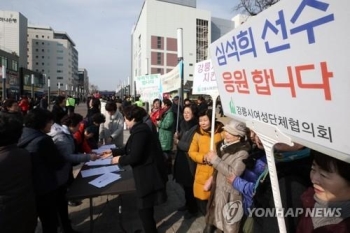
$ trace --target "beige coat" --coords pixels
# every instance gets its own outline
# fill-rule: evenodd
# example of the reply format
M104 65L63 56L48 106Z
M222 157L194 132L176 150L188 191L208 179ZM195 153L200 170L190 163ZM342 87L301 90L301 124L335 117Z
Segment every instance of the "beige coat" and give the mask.
M208 223L215 226L226 233L233 233L238 232L240 221L243 215L242 195L230 185L227 181L227 177L233 173L237 176L239 176L245 171L245 164L241 161L248 157L249 144L239 142L229 146L221 151L221 155L212 160L212 163L215 170L210 199L208 205L208 212L206 218Z

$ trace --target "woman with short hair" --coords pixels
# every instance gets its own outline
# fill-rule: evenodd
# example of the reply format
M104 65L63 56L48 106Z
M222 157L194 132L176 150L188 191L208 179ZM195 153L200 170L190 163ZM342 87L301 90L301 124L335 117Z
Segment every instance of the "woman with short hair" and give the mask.
M124 115L126 124L130 131L130 135L124 148L112 149L113 156L112 163L121 165L122 166L130 165L133 170L133 174L135 182L139 213L145 233L153 233L157 232L156 223L154 219L154 206L164 203L167 199L166 190L167 175L166 173L163 154L157 136L143 120L147 113L143 108L133 105L124 108Z
M324 233L328 232L345 233L350 232L350 163L345 162L317 151L311 151L311 154L314 158L310 174L311 182L314 184L301 197L303 204L304 210L297 229L296 233ZM310 214L311 210L314 215Z

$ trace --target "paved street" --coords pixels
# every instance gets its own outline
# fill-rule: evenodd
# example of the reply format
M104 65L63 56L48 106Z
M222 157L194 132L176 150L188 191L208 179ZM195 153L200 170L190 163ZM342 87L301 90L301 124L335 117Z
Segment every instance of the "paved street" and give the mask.
M132 233L143 228L139 219L134 194L128 194L117 197L118 195L101 196L93 199L94 211L94 233L111 233L120 232L120 219L126 232ZM197 233L202 232L205 224L203 216L187 220L184 220L183 216L184 212L177 212L177 208L183 206L184 202L184 195L181 187L173 181L171 176L169 176L169 181L167 185L168 201L164 204L155 208L155 215L158 227L160 233L171 233L175 232L180 233ZM69 207L70 217L72 221L72 225L74 229L80 232L86 233L90 232L89 205L89 200L87 199L82 200L82 204L76 207ZM76 108L76 112L86 116L86 105L83 103ZM118 215L118 210L120 199L122 202L122 215ZM126 141L130 133L128 131L124 131L124 137ZM76 166L75 169L75 173L79 172L80 166ZM40 226L35 233L41 233Z

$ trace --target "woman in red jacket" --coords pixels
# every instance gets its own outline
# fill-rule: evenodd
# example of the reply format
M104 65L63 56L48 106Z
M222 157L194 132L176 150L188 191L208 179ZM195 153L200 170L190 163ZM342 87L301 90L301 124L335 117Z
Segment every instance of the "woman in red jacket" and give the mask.
M25 96L23 96L20 101L18 105L20 108L24 116L25 114L26 116L28 109L29 111L29 102L27 97Z

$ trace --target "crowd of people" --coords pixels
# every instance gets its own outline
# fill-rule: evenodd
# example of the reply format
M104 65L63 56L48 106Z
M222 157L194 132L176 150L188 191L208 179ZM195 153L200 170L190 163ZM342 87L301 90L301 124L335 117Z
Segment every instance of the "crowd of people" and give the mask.
M0 116L0 229L6 232L34 232L38 216L41 221L44 232L56 232L58 226L65 232L75 232L70 223L65 195L73 180L72 165L100 158L91 151L105 144L115 144L117 148L106 152L103 156L113 155L112 164L128 165L132 166L136 189L138 211L145 233L157 232L156 221L154 217L154 207L167 201L166 185L169 175L183 188L185 203L177 210L184 213L184 219L190 219L204 216L206 224L202 233L220 232L231 233L246 232L279 232L276 215L256 214L255 210L275 210L272 192L273 186L270 182L266 156L263 145L258 135L243 123L232 119L220 120L215 118L213 136L211 132L213 113L212 109L203 96L194 101L189 99L182 100L177 96L171 99L154 99L148 113L140 97L133 102L128 98L110 97L105 104L105 114L101 114L101 103L99 95L92 95L87 99L88 111L85 117L74 112L70 97L58 96L51 112L43 107L34 108L24 113L16 100L5 100ZM303 210L294 215L285 215L287 232L309 233L314 232L350 232L350 164L296 143L294 145L276 144L274 149L278 181L284 210ZM334 215L310 214L319 209L336 211ZM125 145L123 136L124 124L130 131L130 135ZM209 144L214 141L214 148ZM219 116L223 116L222 109Z

